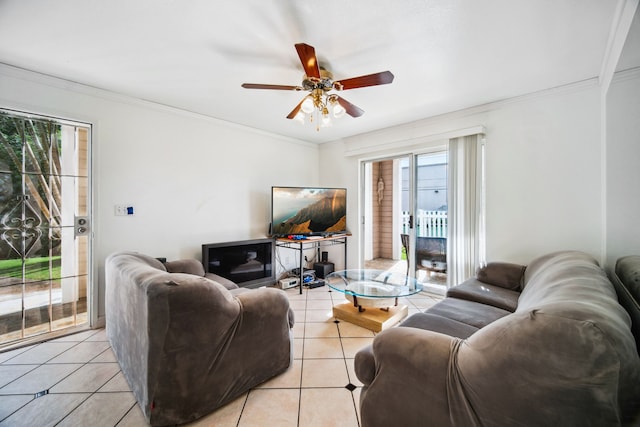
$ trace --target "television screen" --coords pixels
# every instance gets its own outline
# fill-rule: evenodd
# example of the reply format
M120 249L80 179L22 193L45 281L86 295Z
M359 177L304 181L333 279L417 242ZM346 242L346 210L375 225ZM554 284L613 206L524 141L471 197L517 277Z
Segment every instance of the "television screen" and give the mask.
M272 234L278 236L284 236L292 234L309 235L327 235L343 233L347 232L346 223L346 188L286 187L272 187Z
M202 245L203 264L207 272L217 274L230 280L242 287L255 287L272 285L275 281L275 274L273 262L273 239L256 239L246 241L228 242Z

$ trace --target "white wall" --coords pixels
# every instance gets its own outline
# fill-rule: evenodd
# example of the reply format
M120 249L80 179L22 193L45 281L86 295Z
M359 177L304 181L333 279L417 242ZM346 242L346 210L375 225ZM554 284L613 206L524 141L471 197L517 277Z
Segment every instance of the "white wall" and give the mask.
M269 218L269 198L271 185L318 185L348 188L348 227L353 234L348 243L348 267L356 267L359 259L359 160L445 145L444 134L482 125L486 128L487 150L487 259L526 263L536 256L554 250L579 248L601 259L603 244L600 90L594 81L466 110L344 140L317 146L121 97L6 67L0 67L0 106L93 123L95 261L101 299L99 313L103 316L103 266L106 255L117 250L133 250L171 259L200 256L201 243L246 239L265 235ZM640 203L631 193L640 181L637 165L640 149L637 141L640 91L637 79L614 81L608 98L607 155L607 228L609 256L640 251L636 216ZM114 205L128 203L136 207L135 217L114 217ZM342 247L330 249L330 258L341 269ZM289 162L282 168L283 160L306 158L307 162Z
M348 225L353 234L349 252L349 265L355 268L360 258L356 245L360 238L358 205L359 163L361 159L420 150L445 144L442 136L462 129L482 126L486 128L487 152L487 259L524 263L539 255L555 250L576 249L585 251L599 259L602 255L602 225L600 139L600 90L594 81L462 111L323 145L320 152L321 181L324 185L327 177L348 187Z
M130 99L7 67L0 67L0 106L88 122L93 124L94 259L99 287L99 315L104 316L104 286L103 269L105 256L115 251L131 250L169 259L192 257L200 258L202 244L246 239L265 236L270 218L270 194L272 185L318 185L317 145L259 132L239 126ZM115 204L132 204L136 210L133 217L114 217ZM290 158L310 160L306 162L290 162Z
M532 258L554 250L574 249L586 251L599 260L602 255L602 197L600 149L600 89L593 86L575 92L552 94L514 103L490 112L487 116L487 259L528 263Z
M640 254L640 97L640 68L630 72L620 73L614 77L607 96L607 140L606 144L607 174L607 264L611 268L619 257Z

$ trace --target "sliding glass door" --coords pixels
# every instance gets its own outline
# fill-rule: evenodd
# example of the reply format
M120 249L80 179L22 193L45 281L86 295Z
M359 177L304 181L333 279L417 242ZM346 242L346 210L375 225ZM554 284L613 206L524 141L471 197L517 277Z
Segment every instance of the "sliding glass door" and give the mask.
M364 258L362 264L366 268L373 268L398 271L414 276L427 285L442 288L446 287L447 261L446 253L447 243L447 152L443 151L434 153L414 154L366 162L363 163L363 202L362 241Z
M27 338L81 325L89 325L87 301L89 279L91 222L89 172L90 127L83 125L0 110L0 347Z
M415 260L413 267L416 278L422 282L435 286L447 287L447 253L448 219L447 156L447 152L438 152L436 153L414 155L415 172L413 178L413 183L415 190L415 201L413 213L413 235L415 239L412 253Z

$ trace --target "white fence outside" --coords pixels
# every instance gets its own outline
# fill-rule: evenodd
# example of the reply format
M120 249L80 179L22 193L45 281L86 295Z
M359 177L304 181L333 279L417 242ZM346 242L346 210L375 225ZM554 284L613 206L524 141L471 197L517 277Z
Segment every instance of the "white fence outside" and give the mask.
M415 220L416 234L417 237L447 237L448 220L447 219L447 211L432 211L418 210L417 214L414 219ZM410 213L407 211L402 211L402 229L404 234L407 234L409 230L409 221Z

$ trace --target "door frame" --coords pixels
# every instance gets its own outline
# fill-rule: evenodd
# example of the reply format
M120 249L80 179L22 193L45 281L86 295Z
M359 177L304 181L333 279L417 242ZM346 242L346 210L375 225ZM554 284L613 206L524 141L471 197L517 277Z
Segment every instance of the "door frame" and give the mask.
M367 233L371 234L372 228L371 211L370 206L374 203L373 196L373 187L371 166L375 163L387 161L393 161L393 172L394 176L399 176L398 161L405 158L409 160L409 169L410 183L413 175L413 166L412 153L401 153L377 158L365 159L360 159L360 174L361 184L358 189L359 193L360 207L360 230L359 247L362 249L358 251L360 255L358 262L360 267L364 266L366 260L371 251L371 242L367 242ZM397 230L401 224L401 219L397 214L401 201L401 182L394 181L392 189L393 219L392 227ZM401 248L400 233L394 232L392 238L392 246L394 254L399 252ZM413 188L410 184L409 189L409 210L414 211L414 200ZM416 270L411 266L414 257L409 257L410 262L409 269L410 272ZM410 237L414 231L410 229Z
M367 214L370 210L369 205L373 203L372 194L373 187L371 169L373 163L390 160L408 159L409 167L409 193L408 198L410 215L415 218L417 203L417 158L421 155L427 155L447 151L447 140L442 144L417 148L413 150L393 153L383 156L360 159L360 183L358 187L360 208L360 217L359 257L358 264L362 269L370 251L367 245L366 233L371 231L371 218ZM416 243L416 233L415 220L409 230L409 247L415 251ZM409 255L409 276L416 277L416 258L415 253ZM400 200L401 196L400 192L401 188L394 186L393 198ZM394 233L392 240L401 246L399 233ZM399 175L399 171L395 170L397 162L394 162L394 174Z
M87 121L64 118L51 114L29 112L19 109L7 107L0 107L0 111L27 119L52 121L60 125L76 128L74 138L78 139L77 128L85 128L87 133L86 154L87 183L86 206L86 216L88 220L88 230L85 234L88 240L86 266L87 271L86 298L87 319L85 323L51 331L45 333L22 338L2 346L3 350L19 347L32 343L38 342L101 326L99 315L99 289L95 274L97 270L95 254L95 236L94 183L93 176L94 164L93 149L95 130L95 125ZM79 226L75 223L74 227Z

